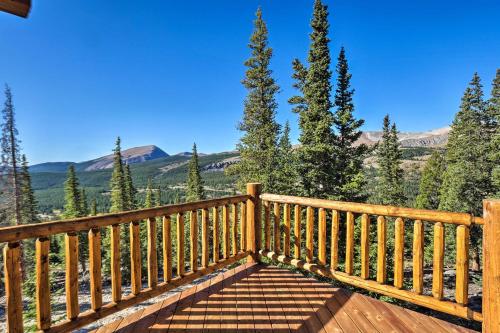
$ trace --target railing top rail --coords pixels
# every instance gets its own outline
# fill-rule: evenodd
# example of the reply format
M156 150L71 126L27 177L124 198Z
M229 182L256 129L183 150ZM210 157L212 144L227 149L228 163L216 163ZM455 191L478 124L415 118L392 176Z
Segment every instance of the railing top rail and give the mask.
M193 202L167 205L158 207L131 211L101 215L97 216L40 223L0 228L0 243L5 242L15 242L25 239L51 236L56 234L81 231L134 221L157 217L165 216L200 209L207 209L216 206L220 206L243 202L251 197L248 195L238 195Z
M482 217L475 217L470 214L444 211L420 209L401 207L349 202L345 202L322 199L317 199L302 197L290 196L265 193L259 197L265 201L292 204L343 211L347 211L355 213L376 215L396 217L400 217L424 221L448 223L453 224L465 225L469 226L473 224L477 224L481 225L484 223Z

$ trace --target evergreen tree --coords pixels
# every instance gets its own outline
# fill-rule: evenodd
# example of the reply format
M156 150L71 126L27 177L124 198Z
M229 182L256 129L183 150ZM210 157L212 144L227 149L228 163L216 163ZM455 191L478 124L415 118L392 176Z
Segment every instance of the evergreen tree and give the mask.
M275 177L276 180L275 193L287 195L294 195L298 193L299 177L297 170L297 156L291 144L289 136L290 132L290 127L288 121L286 123L279 141L278 148L277 165L275 169L276 174Z
M1 128L2 132L1 143L1 161L0 176L3 182L8 184L3 187L1 195L3 197L0 203L6 205L2 208L7 216L8 220L12 222L16 225L22 224L21 200L21 178L19 174L20 160L20 142L18 138L18 132L16 127L15 112L10 86L5 85L5 102L2 111L3 122Z
M250 40L251 57L244 63L247 68L245 78L242 82L248 92L244 105L243 119L237 128L244 133L237 146L242 161L228 168L228 174L237 175L238 179L238 186L243 192L248 182L259 182L263 184L264 191L270 191L274 189L273 169L275 165L276 148L280 129L275 119L277 106L275 95L279 92L279 88L272 76L272 72L269 66L273 51L268 45L268 31L262 16L262 10L258 8L254 25L254 30Z
M395 123L391 124L388 114L386 115L383 122L383 132L382 139L379 143L377 149L377 161L378 167L377 171L378 181L374 202L385 205L402 205L406 201L403 188L403 171L401 167L402 159L402 155L398 138L398 133Z
M128 210L132 210L137 209L137 203L136 199L137 191L133 183L130 167L127 163L124 168L124 185L126 196L126 202L125 209Z
M369 148L365 144L355 145L362 133L360 129L364 122L362 119L355 119L353 115L354 109L354 105L352 99L354 91L350 86L351 74L350 75L344 48L342 46L338 59L337 70L337 87L335 95L335 102L336 110L334 122L336 130L335 151L336 162L335 167L335 199L346 201L364 201L365 197L363 193L363 188L366 183L363 168L363 160Z
M490 150L490 159L493 165L492 175L492 179L493 191L496 197L500 198L500 69L497 69L495 78L492 84L492 88L491 97L489 103L492 117L494 117L496 126L495 131L493 135L492 142Z
M490 147L490 135L485 134L485 127L487 116L486 104L483 99L483 91L479 76L475 73L462 98L460 109L453 122L447 145L446 163L447 167L443 177L443 184L441 188L439 209L453 211L470 213L476 216L482 216L482 200L492 192L491 179L491 162L488 158L488 151ZM472 227L471 235L472 269L479 270L480 241L481 237L477 227Z
M186 202L192 201L196 201L205 199L205 195L203 187L203 181L200 174L200 169L198 161L198 156L196 144L193 144L193 149L191 159L189 163L188 172L187 186L186 193Z
M155 206L156 201L154 193L152 187L151 179L149 177L148 181L146 191L145 199L144 208L151 208Z
M299 139L301 145L298 150L299 160L299 173L301 177L302 193L307 196L321 198L334 196L334 150L335 136L332 130L334 122L334 116L331 111L332 105L330 100L332 87L330 82L331 76L330 65L331 61L329 47L328 31L329 27L327 6L319 0L315 0L314 9L311 25L313 31L310 35L311 43L308 58L308 69L297 60L293 61L295 85L301 95L293 97L288 101L295 106L293 111L299 114L299 125L301 132Z
M68 168L67 177L64 188L65 198L64 210L63 214L64 218L76 218L82 216L81 205L81 193L79 187L79 182L76 176L74 165L70 165Z
M31 183L31 176L29 170L28 163L25 155L23 153L22 158L21 178L22 180L21 191L22 205L21 203L22 211L22 218L23 224L27 224L39 222L37 214L37 203Z
M435 150L429 159L426 163L422 173L422 175L419 186L419 193L416 199L416 207L418 208L435 210L439 208L440 198L439 199L440 191L439 193L443 180L443 175L445 171L445 162L444 155L439 151Z
M92 197L90 208L90 216L97 216L97 202L95 196L93 199Z
M110 212L118 212L123 211L127 209L127 193L125 187L125 180L123 164L121 153L121 141L119 136L116 141L114 152L114 159L112 176L110 181L111 199L111 203Z
M82 188L80 194L80 208L81 216L88 216L89 214L88 200L87 197L86 192L84 188Z

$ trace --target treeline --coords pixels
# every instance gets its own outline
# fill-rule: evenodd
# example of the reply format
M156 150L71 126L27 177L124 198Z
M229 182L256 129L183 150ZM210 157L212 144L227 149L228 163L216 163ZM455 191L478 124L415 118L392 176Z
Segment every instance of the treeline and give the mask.
M310 44L306 64L297 59L292 61L294 86L298 94L289 99L294 113L298 114L299 144L295 150L290 143L288 123L283 126L276 121L277 104L276 97L280 90L270 68L273 51L268 42L268 31L259 7L249 45L251 56L245 63L247 69L243 83L248 92L244 104L243 116L239 126L242 136L237 146L241 159L240 163L229 168L228 174L238 176L238 186L242 191L246 182L262 182L264 191L276 193L329 199L446 210L482 215L482 199L500 195L500 69L496 73L490 99L485 98L479 76L475 74L465 91L460 109L453 122L448 144L444 150L434 150L422 173L417 169L403 171L402 160L420 152L404 150L400 146L397 127L386 115L382 122L383 135L381 141L373 148L356 144L364 121L354 116L353 90L345 47L340 48L334 74L331 70L331 54L329 35L328 7L319 0L315 0L311 22ZM475 226L471 231L472 269L479 269L481 248L480 230ZM455 247L454 228L447 230L447 254L451 262ZM363 165L364 159L371 153L375 154L376 168L368 168ZM431 230L426 227L426 243L432 243ZM388 237L389 252L393 241L390 231ZM407 236L413 231L408 227Z

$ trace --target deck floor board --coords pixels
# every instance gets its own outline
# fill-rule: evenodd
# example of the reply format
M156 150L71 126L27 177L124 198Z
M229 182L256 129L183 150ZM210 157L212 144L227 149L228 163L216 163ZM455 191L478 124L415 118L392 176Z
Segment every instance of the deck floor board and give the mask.
M169 332L281 332L321 333L340 332L433 332L474 332L465 328L406 309L359 294L350 292L278 267L259 264L245 264L229 270L184 291L117 321L99 328L96 332L148 332L152 333Z

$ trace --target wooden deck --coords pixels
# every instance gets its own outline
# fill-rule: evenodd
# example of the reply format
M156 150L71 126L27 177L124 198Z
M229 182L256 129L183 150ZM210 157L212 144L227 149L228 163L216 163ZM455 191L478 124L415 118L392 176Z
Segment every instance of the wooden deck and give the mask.
M433 332L473 332L462 327L365 296L332 286L287 270L260 264L247 264L228 271L160 302L98 329L94 332L102 333L119 332L232 332L236 331L247 332L368 332Z

